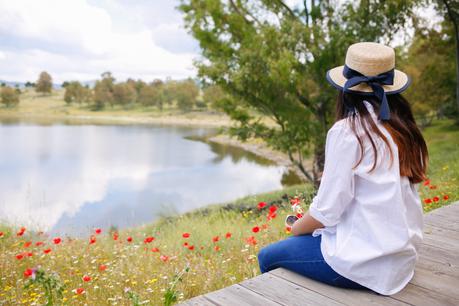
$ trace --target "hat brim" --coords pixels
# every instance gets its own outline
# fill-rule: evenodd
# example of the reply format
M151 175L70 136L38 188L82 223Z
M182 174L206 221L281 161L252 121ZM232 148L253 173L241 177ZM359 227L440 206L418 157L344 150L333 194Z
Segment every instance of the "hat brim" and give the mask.
M411 83L411 78L403 72L396 69L394 69L394 81L392 85L382 85L382 86L386 94L395 94L400 93L404 91L408 88ZM327 81L332 85L339 90L343 90L344 85L347 80L343 74L343 70L344 66L340 66L329 70L326 75ZM365 83L361 83L351 88L349 88L350 92L369 95L373 94L373 90L369 85Z

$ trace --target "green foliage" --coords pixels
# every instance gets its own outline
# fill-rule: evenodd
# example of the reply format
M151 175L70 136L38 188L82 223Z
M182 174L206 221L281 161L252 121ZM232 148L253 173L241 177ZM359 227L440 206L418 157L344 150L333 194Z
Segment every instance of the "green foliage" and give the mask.
M178 293L176 289L177 283L182 281L183 279L183 275L188 272L189 272L190 269L188 266L179 273L174 275L173 279L170 285L167 289L164 295L165 302L164 303L165 306L169 306L174 304L177 300L177 295Z
M202 98L204 103L214 109L219 110L223 110L224 108L225 103L226 99L228 99L227 95L220 86L216 85L207 85L203 90L203 96Z
M52 78L50 74L45 71L44 71L40 73L39 78L36 83L35 89L37 93L50 94L52 91Z
M42 287L47 301L46 305L49 306L55 305L57 301L62 300L63 296L63 292L65 288L57 274L52 274L48 275L43 269L37 268L39 269L34 269L31 276L23 288L28 289L32 284L36 284ZM58 306L62 303L57 303Z
M416 29L413 41L406 55L402 60L402 66L404 71L411 76L413 81L409 89L406 93L406 97L412 102L414 114L424 123L430 122L432 113L442 116L453 114L456 108L455 102L456 73L454 64L455 60L455 41L452 24L444 19L439 28L430 28L421 22Z
M13 107L19 104L20 100L19 98L20 92L19 90L19 92L13 88L12 88L8 86L3 86L0 91L1 103L5 105L7 107Z
M63 87L65 88L64 99L67 104L70 104L75 102L77 103L90 102L92 95L90 89L81 85L81 83L77 81L73 81L71 82L64 82Z
M115 101L113 92L114 90L114 85L115 79L110 72L105 72L101 75L103 80L97 80L94 89L94 104L93 106L94 110L99 110L104 108L107 103L113 106Z
M325 135L332 122L336 91L326 83L325 74L328 69L342 64L347 46L359 40L389 42L397 31L408 23L414 1L305 1L306 5L291 8L282 1L252 1L182 0L180 7L184 14L186 26L200 43L203 60L195 62L202 81L220 86L232 98L225 101L224 110L239 123L231 130L241 138L260 137L268 141L270 145L287 153L309 180L316 182L323 168ZM304 159L311 155L315 156L312 169L305 169ZM260 120L268 115L278 126L268 126Z
M126 83L119 83L114 85L113 88L113 97L114 103L125 106L132 104L136 101L137 95L136 89L134 85L131 83Z
M140 90L138 101L141 104L147 106L156 106L162 110L165 99L164 94L164 83L160 80L155 80L150 84L143 86Z
M182 110L191 110L196 102L197 97L199 93L199 89L196 84L192 79L187 79L187 80L176 82L174 88L174 94L177 104L178 108Z

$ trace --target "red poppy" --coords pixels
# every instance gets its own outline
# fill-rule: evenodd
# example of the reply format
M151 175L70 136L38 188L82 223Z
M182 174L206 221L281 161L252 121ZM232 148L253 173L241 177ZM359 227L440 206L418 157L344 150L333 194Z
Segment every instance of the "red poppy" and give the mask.
M35 243L36 246L40 246L44 244L43 242L39 241Z
M96 237L92 235L90 238L89 243L89 244L93 244L96 243Z
M21 229L17 232L17 236L21 236L25 233L26 229L25 227L21 227Z
M101 234L102 233L102 229L98 228L96 228L95 231L96 234Z
M432 203L432 199L428 198L426 198L425 200L424 198L424 203L427 204L428 204Z
M75 293L79 295L84 293L85 291L85 289L83 288L78 288L74 291L77 292Z
M116 231L113 235L113 240L116 240L114 241L118 240L119 236L119 235Z
M430 184L430 180L425 180L427 181L424 181L423 185L426 186L428 186Z
M182 234L182 237L185 238L189 238L190 237L190 233L186 232Z
M58 244L60 244L62 240L60 240L62 239L58 237L53 239L53 243L57 245Z
M32 242L30 241L26 241L28 242L25 242L23 246L25 247L23 248L27 248L31 246Z
M246 242L251 245L256 245L257 243L257 242L254 236L249 236L251 237L246 238Z
M431 185L429 188L433 190L437 188L437 186L435 185Z
M83 276L82 280L85 282L87 282L91 281L91 277L87 275Z
M155 247L150 250L153 252L159 252L159 249L156 247Z
M220 249L220 248L217 244L214 248L215 251L219 251Z
M252 228L252 232L256 233L260 231L260 228L257 226L256 226Z
M435 196L434 198L433 196L433 201L436 202L437 202L441 199L437 196Z
M150 237L146 237L144 240L145 245L147 243L151 243L155 238L151 236L148 236Z
M20 254L18 254L14 257L16 257L16 259L20 260L24 258L24 254L22 253Z
M267 203L265 202L259 202L257 206L259 210L260 210L267 206Z
M448 200L449 198L449 196L448 195L444 195L443 198L444 200Z
M161 255L160 257L160 261L161 260L164 262L168 261L169 257L165 255Z
M98 271L105 271L107 268L107 266L103 264L101 264L98 269L100 270Z
M184 242L183 245L185 247L189 246L188 245L188 242Z
M285 230L286 228L286 232L290 233L291 231L291 227L290 226L286 226Z
M33 253L31 252L29 252L26 254L28 257L32 257L33 255Z
M129 243L133 241L133 238L131 237L127 237L127 242L129 242Z
M0 230L0 237L3 237L4 236L4 232L1 232Z
M300 203L300 199L296 198L294 198L290 200L291 205L295 205Z
M23 274L25 278L27 278L31 277L34 273L35 272L31 269L29 268L25 270Z
M273 205L269 207L269 212L272 213L276 212L277 211L277 207L274 205Z
M228 231L225 235L226 240L227 239L231 238L232 234L229 232Z
M214 243L219 241L219 236L214 236L212 239L212 240Z
M277 214L275 213L269 213L267 217L268 222L269 221L275 218L276 218Z
M194 250L195 246L194 248L194 245L191 245L189 246L188 247L189 250Z
M42 251L46 254L49 254L51 252L51 248L49 248Z

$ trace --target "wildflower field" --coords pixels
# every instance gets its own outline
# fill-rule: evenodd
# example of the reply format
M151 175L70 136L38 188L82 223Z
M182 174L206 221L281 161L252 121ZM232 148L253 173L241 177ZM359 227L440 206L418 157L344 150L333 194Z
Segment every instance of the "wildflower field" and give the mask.
M283 190L244 198L232 203L212 206L179 216L162 219L148 226L119 231L114 229L109 232L95 227L91 236L84 239L68 237L50 237L43 233L31 232L25 227L0 227L0 305L117 305L170 305L203 293L221 288L259 274L256 254L262 246L289 236L289 232L284 223L285 216L292 213L292 205L299 204L306 208L311 201L314 191L309 185L289 187ZM429 179L422 183L419 188L425 212L459 199L459 128L450 121L438 121L424 131L431 155Z

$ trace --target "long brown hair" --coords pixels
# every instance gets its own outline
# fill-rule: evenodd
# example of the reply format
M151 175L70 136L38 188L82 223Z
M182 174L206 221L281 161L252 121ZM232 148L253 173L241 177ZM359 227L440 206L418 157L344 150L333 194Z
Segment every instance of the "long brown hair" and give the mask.
M391 113L390 121L383 121L383 126L387 129L398 148L398 152L401 176L407 176L412 183L418 183L426 179L426 175L428 159L428 150L424 139L414 119L409 102L400 94L387 95L387 97ZM366 135L370 141L374 154L375 159L372 167L369 172L373 171L377 167L378 153L372 134L379 136L389 148L391 163L393 162L393 154L387 138L379 129L373 120L363 101L368 101L373 107L376 114L379 114L379 101L373 96L350 93L343 93L341 90L337 98L336 109L336 121L346 118L350 121L351 128L358 140L360 147L360 159L354 167L357 167L361 163L364 153L364 149L362 137L357 133L356 126L356 121L358 120ZM353 108L359 113L359 117L347 111Z

